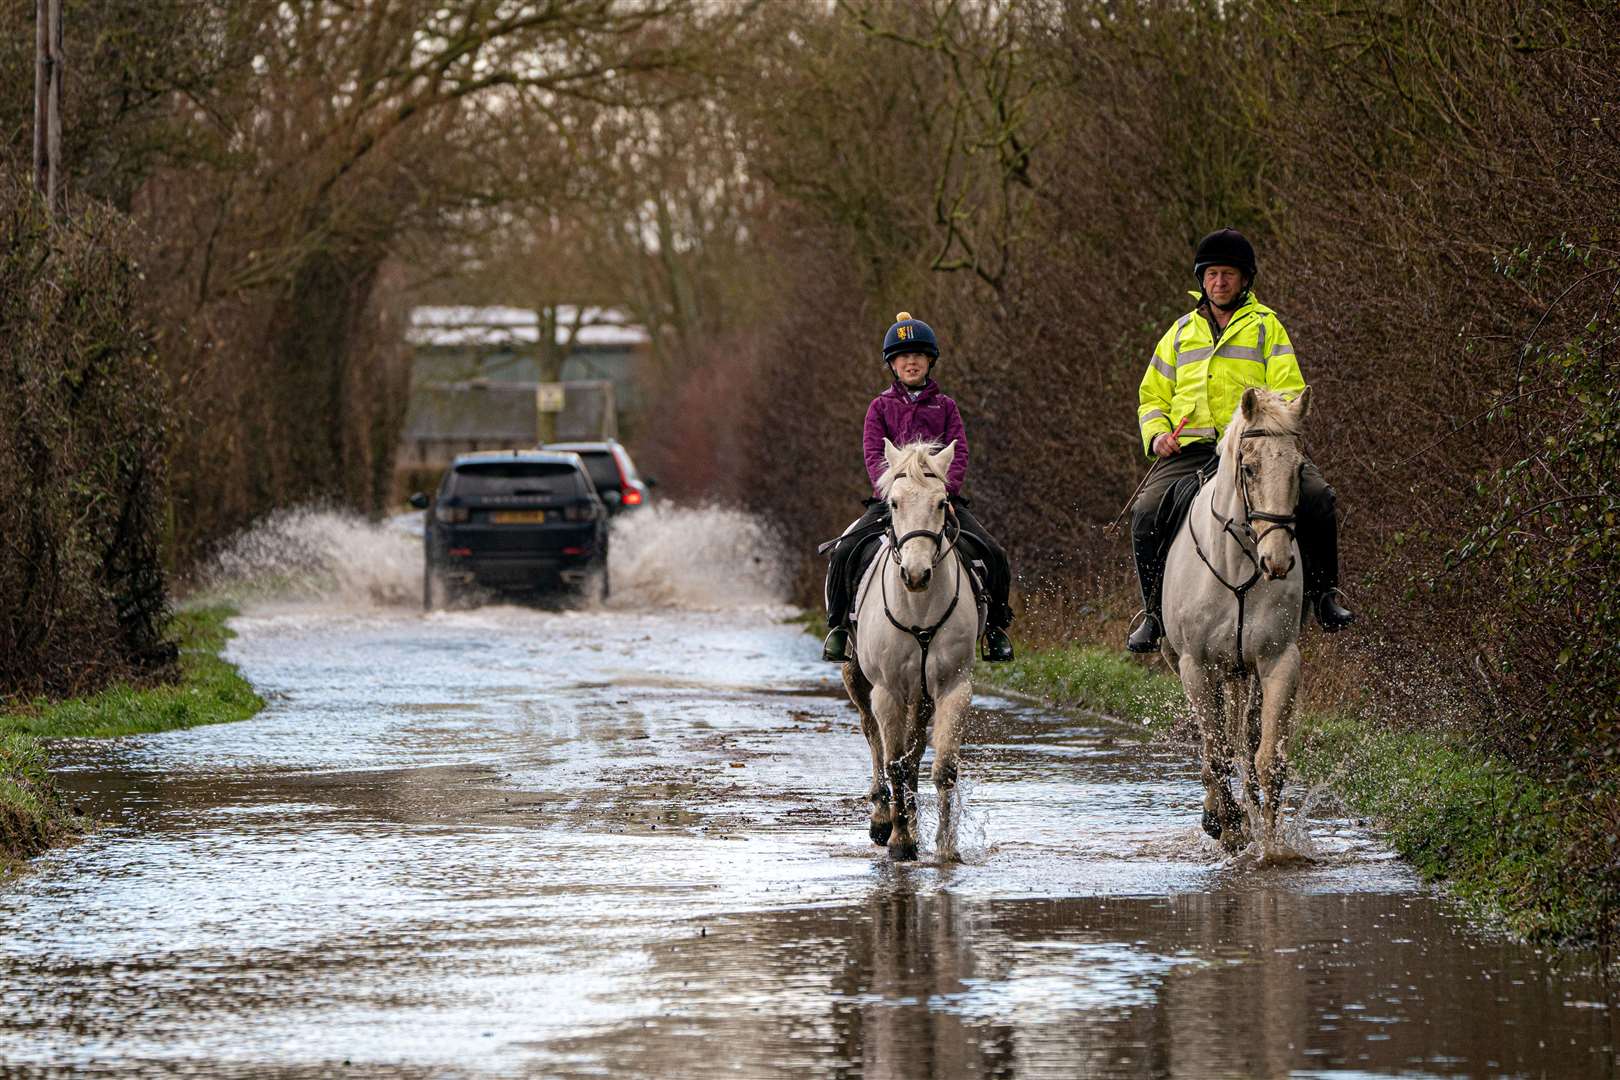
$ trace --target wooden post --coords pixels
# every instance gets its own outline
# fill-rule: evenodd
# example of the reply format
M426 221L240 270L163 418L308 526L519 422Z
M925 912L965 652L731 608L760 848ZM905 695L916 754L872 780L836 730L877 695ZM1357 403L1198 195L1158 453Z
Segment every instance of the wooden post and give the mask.
M49 160L46 128L48 124L50 69L49 40L49 0L36 0L36 74L33 142L36 190L42 196L46 195L48 184Z
M62 19L61 0L36 0L36 74L34 131L35 188L46 201L48 214L54 218L59 206L61 187L61 90L63 74Z
M61 97L64 72L62 0L49 0L50 70L48 140L49 165L47 187L47 204L53 219L61 209L63 185L61 139Z

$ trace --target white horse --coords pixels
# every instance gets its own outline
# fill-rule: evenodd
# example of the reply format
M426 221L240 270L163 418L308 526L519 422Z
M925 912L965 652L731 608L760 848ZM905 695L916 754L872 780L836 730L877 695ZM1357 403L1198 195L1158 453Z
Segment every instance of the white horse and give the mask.
M961 722L969 705L978 616L972 587L955 548L959 530L946 495L945 477L955 452L955 442L942 449L924 441L897 448L886 439L883 447L889 467L879 480L879 494L888 501L892 515L887 545L855 604L855 660L842 666L845 685L858 710L872 757L870 837L898 860L915 859L918 769L932 721L933 776L940 804L936 845L940 859L956 859L953 796L957 780Z
M1302 461L1302 424L1310 406L1308 388L1291 402L1272 392L1251 388L1245 392L1221 440L1217 475L1198 494L1170 548L1163 585L1165 624L1163 654L1179 676L1199 724L1203 743L1204 829L1234 852L1248 841L1246 806L1260 818L1268 838L1275 836L1285 768L1284 743L1291 725L1300 675L1299 637L1302 619L1303 577L1293 533ZM1230 783L1237 751L1243 752L1235 798Z

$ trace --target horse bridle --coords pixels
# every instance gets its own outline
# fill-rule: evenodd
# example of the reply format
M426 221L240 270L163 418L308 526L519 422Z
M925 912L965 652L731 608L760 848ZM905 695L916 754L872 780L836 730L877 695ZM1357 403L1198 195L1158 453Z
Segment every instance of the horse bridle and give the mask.
M1261 541L1272 532L1280 529L1286 531L1291 541L1296 539L1295 530L1297 514L1275 514L1253 510L1246 477L1242 467L1241 440L1252 438L1271 437L1295 438L1292 433L1272 431L1267 429L1250 429L1239 434L1239 457L1237 463L1238 485L1244 508L1243 532L1254 545L1257 551ZM1236 525L1234 520L1221 518L1217 512L1216 517L1223 521L1225 531L1231 531ZM1252 525L1256 521L1269 522L1270 526L1257 533ZM1289 571L1293 566L1293 560L1291 556Z
M1244 516L1241 524L1234 518L1226 518L1215 509L1213 498L1210 503L1211 514L1222 526L1222 531L1237 540L1239 548L1252 564L1253 570L1247 579L1238 585L1227 581L1204 551L1190 522L1188 528L1197 554L1217 580L1235 596L1238 606L1235 672L1239 677L1247 674L1243 650L1244 611L1246 595L1261 578L1263 570L1258 554L1259 543L1269 534L1280 529L1286 531L1291 541L1295 538L1296 514L1281 515L1254 510L1242 466L1241 450L1242 440L1251 438L1274 437L1296 438L1293 433L1256 428L1243 431L1238 436L1238 458L1235 464L1238 486L1244 509ZM1252 524L1256 521L1268 522L1270 526L1257 532ZM1294 557L1291 553L1288 571L1293 569Z
M955 547L960 536L961 527L952 504L947 499L945 507L945 520L939 530L913 530L897 538L894 528L892 514L886 528L886 535L890 543L889 555L898 566L901 561L901 546L915 538L926 538L934 541L935 553L930 563L930 569L937 567ZM924 474L935 479L931 474ZM951 529L953 522L956 527Z

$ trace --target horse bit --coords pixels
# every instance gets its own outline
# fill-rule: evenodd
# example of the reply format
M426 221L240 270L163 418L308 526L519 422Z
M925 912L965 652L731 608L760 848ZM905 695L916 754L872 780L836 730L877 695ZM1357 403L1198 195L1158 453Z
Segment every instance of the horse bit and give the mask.
M1199 557L1220 583L1235 595L1238 605L1236 651L1233 672L1240 677L1248 674L1243 651L1244 616L1246 595L1259 580L1263 571L1258 555L1258 545L1272 531L1283 530L1294 541L1297 514L1280 515L1253 510L1241 458L1241 444L1243 439L1269 437L1295 437L1289 433L1257 428L1241 432L1238 438L1237 482L1245 514L1240 525L1235 518L1224 518L1214 507L1213 498L1210 505L1212 516L1222 523L1222 531L1232 536L1238 543L1239 548L1253 565L1253 571L1245 581L1236 585L1226 580L1205 553L1190 522L1188 529ZM1257 533L1253 526L1254 521L1268 522L1270 526ZM1289 572L1294 567L1294 556L1290 555Z

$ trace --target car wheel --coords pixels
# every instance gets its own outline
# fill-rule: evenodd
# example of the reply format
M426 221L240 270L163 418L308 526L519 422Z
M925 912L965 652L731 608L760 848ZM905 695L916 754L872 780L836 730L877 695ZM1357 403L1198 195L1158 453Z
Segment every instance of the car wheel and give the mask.
M452 595L448 584L434 570L430 563L424 568L423 611L429 612L439 609L446 609L452 606Z
M598 601L605 603L609 600L611 592L608 561L606 556L602 559Z

